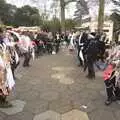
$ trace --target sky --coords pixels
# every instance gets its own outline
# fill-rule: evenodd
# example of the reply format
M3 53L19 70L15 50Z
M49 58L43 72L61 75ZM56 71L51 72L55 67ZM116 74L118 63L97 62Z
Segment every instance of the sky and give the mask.
M37 7L41 9L39 10L43 12L44 10L44 5L45 3L47 7L46 8L47 11L51 13L51 16L50 17L53 15L52 8L51 9L52 0L39 0L39 4L37 4ZM36 6L36 4L31 2L30 0L6 0L7 2L15 5L18 7L20 7L24 5ZM74 13L76 9L76 7L75 3L72 3L68 5L66 11L66 18L73 18L74 17ZM98 7L96 5L95 7L91 7L90 12L90 16L93 18L97 16L98 11ZM113 4L109 3L111 4L108 4L105 8L105 14L109 15L110 13L111 15L111 9L113 8ZM57 16L59 17L60 16L59 12L57 12Z

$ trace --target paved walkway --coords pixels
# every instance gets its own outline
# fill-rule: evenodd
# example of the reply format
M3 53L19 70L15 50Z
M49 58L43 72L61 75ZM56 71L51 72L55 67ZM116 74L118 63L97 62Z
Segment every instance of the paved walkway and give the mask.
M13 103L14 104L13 108L9 109L0 109L0 120L120 120L120 107L117 103L113 103L111 106L107 107L104 105L105 95L103 82L100 73L97 74L96 80L89 80L85 78L86 74L82 72L82 71L76 64L76 60L75 56L71 54L66 50L65 50L56 55L48 56L50 55L43 56L38 59L37 59L32 63L30 68L20 68L17 72L16 89L14 93L9 98Z

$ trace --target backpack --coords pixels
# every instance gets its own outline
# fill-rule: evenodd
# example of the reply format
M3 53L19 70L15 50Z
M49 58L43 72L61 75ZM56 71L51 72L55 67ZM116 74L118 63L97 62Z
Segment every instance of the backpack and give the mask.
M87 48L87 54L90 55L95 56L93 57L97 56L97 55L99 52L98 42L96 40L92 39L91 41L90 39L90 42Z

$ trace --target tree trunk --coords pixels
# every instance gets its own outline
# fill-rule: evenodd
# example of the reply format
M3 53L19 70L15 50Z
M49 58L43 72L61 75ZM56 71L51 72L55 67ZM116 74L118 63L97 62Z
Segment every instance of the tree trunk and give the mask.
M99 0L99 8L98 21L98 31L100 34L103 30L104 20L104 12L105 0Z
M61 25L62 29L62 32L66 32L65 25L65 1L64 0L60 0L60 4L61 12L61 23L62 27Z

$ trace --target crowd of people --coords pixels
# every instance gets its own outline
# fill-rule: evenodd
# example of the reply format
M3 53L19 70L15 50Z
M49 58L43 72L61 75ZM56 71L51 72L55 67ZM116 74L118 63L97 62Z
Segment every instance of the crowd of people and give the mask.
M44 53L53 54L55 54L59 52L59 50L61 38L60 34L58 33L53 34L52 32L42 32L38 33L34 39L35 42L37 47L36 51L36 55L38 56Z
M47 53L50 54L56 54L59 52L60 44L60 43L63 39L63 35L62 35L58 33L53 34L52 32L45 32L41 31L36 33L37 32L23 31L18 31L6 30L2 28L0 28L0 107L9 107L13 106L6 100L6 98L14 88L15 84L16 77L15 75L15 71L19 65L21 61L21 58L24 58L23 65L23 67L29 67L31 58L39 57L40 56Z
M71 36L70 49L77 49L77 55L79 62L79 66L83 67L83 69L84 73L87 69L88 70L88 74L86 77L90 79L95 79L95 74L96 68L103 71L103 76L104 82L106 87L107 99L105 102L106 105L109 105L114 101L120 100L120 45L115 43L109 46L109 49L106 45L108 41L107 41L105 33L99 34L94 32L90 33L84 32L79 32L76 34L77 33L73 33Z
M12 30L4 31L1 27L0 30L0 107L10 107L11 105L6 99L6 98L14 88L15 84L16 77L14 73L18 66L20 62L21 57L24 57L23 67L29 67L31 58L33 57L33 59L47 53L50 54L57 54L61 45L61 43L65 43L65 44L69 50L76 50L77 52L77 56L79 63L78 67L79 66L83 68L83 72L88 71L88 75L86 77L89 79L95 79L95 74L96 68L103 71L103 77L106 88L107 96L108 98L105 103L106 105L110 105L113 101L120 100L120 58L120 46L118 45L115 46L111 48L106 46L107 40L106 41L106 37L105 33L99 34L95 32L81 32L79 31L75 32L71 32L64 34L48 32L43 32L43 31L36 33L37 32L22 31L13 32L10 31ZM101 68L101 64L103 65Z
M104 33L103 35L98 34L94 32L90 33L83 32L79 33L79 32L76 34L72 33L74 34L71 36L70 48L76 48L77 50L77 55L79 62L79 66L83 66L84 67L84 71L86 71L88 68L88 73L87 77L90 79L94 79L95 77L94 63L97 63L95 62L100 60L103 61L105 60L105 52L106 48L105 37Z

